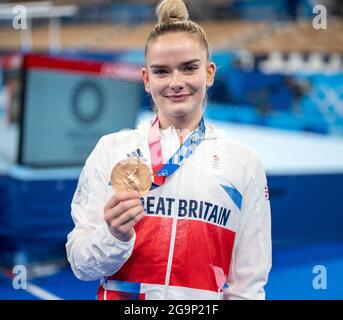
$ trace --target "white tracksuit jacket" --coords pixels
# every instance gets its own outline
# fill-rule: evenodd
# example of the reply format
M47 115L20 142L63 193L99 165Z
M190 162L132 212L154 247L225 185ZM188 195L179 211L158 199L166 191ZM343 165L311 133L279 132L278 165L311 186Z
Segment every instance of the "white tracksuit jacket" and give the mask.
M164 185L151 190L142 200L147 215L134 227L135 235L129 242L122 242L112 236L104 220L104 206L114 194L110 182L111 171L116 163L129 157L139 157L150 166L150 155L148 143L148 134L152 122L147 121L134 130L115 133L102 137L87 160L81 174L71 207L75 227L68 236L67 256L76 277L83 280L101 280L98 292L98 299L219 299L218 288L223 286L216 278L215 269L227 277L228 299L265 299L264 289L271 266L271 223L269 197L265 172L256 154L251 148L227 138L207 122L204 140L176 172L166 179ZM164 161L168 160L179 147L179 140L175 128L170 127L161 131L161 142Z

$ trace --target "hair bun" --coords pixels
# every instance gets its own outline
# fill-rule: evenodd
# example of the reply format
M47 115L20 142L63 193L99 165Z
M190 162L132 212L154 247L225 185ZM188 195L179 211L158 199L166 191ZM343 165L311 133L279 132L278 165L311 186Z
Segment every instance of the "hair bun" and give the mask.
M188 20L189 16L187 8L185 4L182 0L162 0L158 5L156 9L157 19L158 17L158 23L170 23L180 21L184 21Z

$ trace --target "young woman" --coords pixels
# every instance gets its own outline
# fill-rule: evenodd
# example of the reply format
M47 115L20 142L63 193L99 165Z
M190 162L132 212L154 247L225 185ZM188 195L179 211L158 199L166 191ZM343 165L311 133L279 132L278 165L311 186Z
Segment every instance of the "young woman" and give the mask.
M72 215L76 228L68 235L67 251L68 259L76 276L83 280L101 280L97 299L214 299L223 298L223 288L227 288L225 298L234 299L265 299L264 289L271 266L271 232L269 199L266 195L267 182L263 168L255 152L250 148L220 135L214 127L203 120L203 113L207 89L213 84L216 67L210 60L209 48L205 33L200 26L188 19L187 9L181 0L164 0L157 7L158 23L150 33L145 47L146 65L141 71L146 91L152 96L158 114L154 121L144 123L135 130L110 134L101 139L87 160L79 180L79 184L72 203ZM119 162L130 157L138 157L152 169L155 180L144 198L135 192L113 192L110 181L113 167Z

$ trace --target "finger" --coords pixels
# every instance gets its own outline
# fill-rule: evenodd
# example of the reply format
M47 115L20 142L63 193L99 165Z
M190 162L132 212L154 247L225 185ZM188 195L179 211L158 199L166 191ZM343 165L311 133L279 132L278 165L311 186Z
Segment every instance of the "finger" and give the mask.
M118 231L123 234L127 234L138 222L144 218L146 214L145 211L142 211L133 218L126 223L122 225L118 228Z
M135 207L141 207L142 210L143 208L140 199L134 199L130 200L122 201L119 203L114 207L109 209L105 209L105 220L108 221L116 218L123 214L127 211Z
M136 206L138 207L134 207L126 211L121 215L116 218L118 219L112 220L111 226L114 228L119 228L126 224L130 221L134 219L135 219L135 217L143 212L144 212L144 210L142 206Z
M126 192L119 192L113 195L107 203L105 207L105 210L111 208L115 206L120 202L125 200L139 198L139 194L138 192L128 191Z
M129 229L133 228L136 224L146 216L146 213L143 209L143 211L127 223L126 225L128 228Z

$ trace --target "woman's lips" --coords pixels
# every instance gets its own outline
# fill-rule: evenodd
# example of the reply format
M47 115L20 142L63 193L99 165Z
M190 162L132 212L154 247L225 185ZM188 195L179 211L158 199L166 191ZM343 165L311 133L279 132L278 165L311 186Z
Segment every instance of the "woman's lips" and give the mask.
M190 95L191 94L183 94L179 95L170 95L165 97L174 102L181 102L186 100Z

